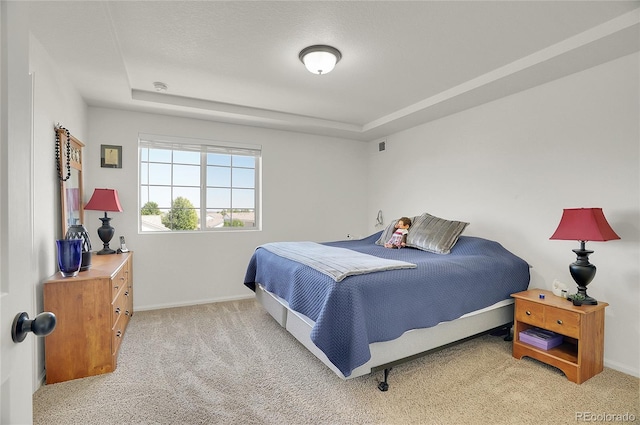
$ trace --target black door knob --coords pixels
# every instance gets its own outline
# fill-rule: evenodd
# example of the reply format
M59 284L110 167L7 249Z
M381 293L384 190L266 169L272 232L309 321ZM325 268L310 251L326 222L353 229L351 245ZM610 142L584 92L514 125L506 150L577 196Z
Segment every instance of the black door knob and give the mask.
M32 320L30 320L28 314L25 312L21 312L16 315L13 322L11 332L13 341L17 343L22 342L26 337L27 333L31 331L37 336L45 336L50 334L55 329L56 323L56 316L50 312L43 312L39 314Z

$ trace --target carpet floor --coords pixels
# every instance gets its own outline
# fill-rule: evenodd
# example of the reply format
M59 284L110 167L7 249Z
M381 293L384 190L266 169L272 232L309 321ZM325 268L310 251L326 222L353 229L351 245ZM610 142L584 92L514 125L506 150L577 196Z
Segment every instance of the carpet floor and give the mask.
M581 385L569 382L560 370L531 359L516 360L511 355L511 344L498 337L486 335L394 367L389 376L390 391L382 392L376 388L382 372L348 380L340 379L275 322L253 299L196 306L137 312L132 318L121 347L116 371L108 374L43 386L33 395L34 425L99 424L407 424L574 424L578 422L640 423L640 379L608 368Z

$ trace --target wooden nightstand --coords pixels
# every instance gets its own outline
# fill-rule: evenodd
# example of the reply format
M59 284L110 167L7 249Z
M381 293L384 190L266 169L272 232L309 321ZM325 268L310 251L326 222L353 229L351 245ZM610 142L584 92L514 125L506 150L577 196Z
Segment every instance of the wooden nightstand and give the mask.
M534 289L510 295L515 298L514 338L513 343L513 357L520 359L525 355L561 369L570 381L580 384L603 370L604 338L604 311L608 304L599 300L597 305L574 306L570 301L554 295L551 291ZM562 344L547 351L521 341L518 333L532 327L537 327L558 333L564 336ZM544 294L544 299L539 298L540 294Z

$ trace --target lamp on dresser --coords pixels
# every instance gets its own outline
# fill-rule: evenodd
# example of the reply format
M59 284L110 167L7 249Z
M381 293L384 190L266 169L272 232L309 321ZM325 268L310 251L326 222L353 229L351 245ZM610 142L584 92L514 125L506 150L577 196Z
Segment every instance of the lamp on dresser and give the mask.
M95 189L91 198L84 208L86 210L91 210L104 211L104 217L101 217L102 225L97 231L99 236L103 243L103 249L97 252L96 255L115 254L116 251L109 248L109 243L115 233L115 229L110 224L111 218L107 216L107 212L121 212L123 211L119 200L117 191L114 189Z
M594 251L586 250L585 245L587 241L606 241L620 239L607 221L601 208L575 208L564 210L558 227L550 239L555 240L575 240L580 241L580 248L572 250L577 256L576 261L569 266L571 276L578 285L578 293L570 297L575 305L587 304L592 305L598 305L597 300L587 295L587 285L594 279L597 267L589 262L589 257Z

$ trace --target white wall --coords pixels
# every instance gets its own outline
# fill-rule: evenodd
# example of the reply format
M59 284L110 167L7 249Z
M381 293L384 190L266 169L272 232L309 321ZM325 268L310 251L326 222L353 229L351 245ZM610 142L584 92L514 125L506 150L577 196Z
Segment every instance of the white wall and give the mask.
M388 221L403 215L417 215L425 211L441 217L471 222L465 234L496 240L533 265L531 287L550 289L554 278L566 282L575 293L575 284L569 274L568 266L576 257L570 250L580 247L578 242L549 240L559 222L563 208L602 207L608 220L622 240L603 243L589 242L586 247L596 252L589 258L598 268L597 275L588 288L589 294L610 304L605 315L605 365L636 376L640 376L640 308L640 260L639 55L634 54L599 66L463 112L389 136L383 153L377 153L377 143L369 145L368 216L371 230L376 211L382 208Z
M134 309L145 309L219 301L253 295L242 283L250 256L258 244L279 240L302 240L325 241L345 238L347 233L365 236L366 224L363 219L366 207L366 143L355 141L167 116L89 107L89 135L86 139L85 158L85 197L87 201L96 187L117 189L124 213L109 213L116 235L110 247L118 246L117 236L124 235L129 249L134 251ZM138 137L138 133L146 133L262 145L262 231L194 233L138 234ZM100 144L123 145L123 169L100 168ZM85 224L89 230L94 248L101 244L95 231L101 224L99 218L103 213L85 210Z
M61 227L60 186L56 175L54 126L58 123L67 129L81 141L85 139L87 119L86 105L77 92L53 64L50 57L36 39L31 36L30 41L29 63L34 82L33 101L33 136L34 142L33 175L34 245L36 256L33 272L35 277L35 301L37 313L43 311L42 282L57 271L55 240L63 237ZM44 372L44 338L37 338L36 370L38 375L34 377L34 390L38 387Z

